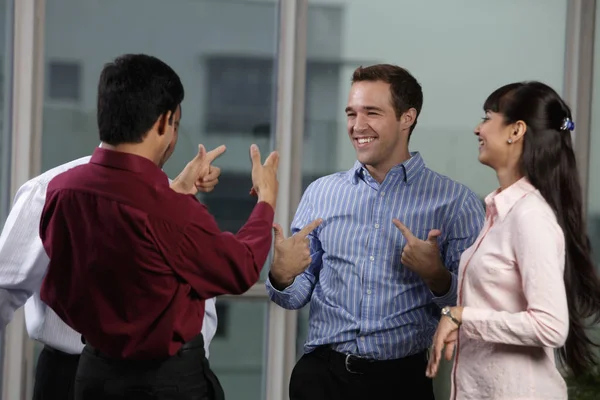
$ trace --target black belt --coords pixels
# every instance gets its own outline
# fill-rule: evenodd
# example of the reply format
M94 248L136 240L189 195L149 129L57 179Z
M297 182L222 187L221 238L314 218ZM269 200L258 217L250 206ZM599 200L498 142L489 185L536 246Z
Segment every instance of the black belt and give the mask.
M403 358L387 360L376 360L354 355L341 353L334 350L327 346L323 346L314 350L315 356L328 361L333 368L342 369L352 374L370 374L389 373L393 371L403 370L423 367L427 352L423 351Z
M204 344L203 335L199 334L193 338L189 341L183 344L178 351L177 355L187 350L197 349L200 348L204 351ZM90 350L96 355L104 358L116 360L121 360L114 357L112 357L102 352L94 347L85 340L82 335L82 341L86 346Z

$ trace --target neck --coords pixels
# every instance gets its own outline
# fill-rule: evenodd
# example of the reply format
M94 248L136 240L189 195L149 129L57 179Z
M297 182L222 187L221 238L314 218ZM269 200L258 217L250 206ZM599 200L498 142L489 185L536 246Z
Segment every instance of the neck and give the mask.
M365 165L370 174L377 182L381 184L391 169L396 166L406 161L412 157L407 149L397 154L399 155L390 160L380 164L376 165Z
M523 176L521 173L514 169L509 170L497 170L497 177L500 184L501 190L504 190L522 178Z
M102 142L100 146L101 148L135 155L143 157L151 161L157 165L159 165L160 161L151 149L143 143L126 143L115 145L111 145L107 143Z

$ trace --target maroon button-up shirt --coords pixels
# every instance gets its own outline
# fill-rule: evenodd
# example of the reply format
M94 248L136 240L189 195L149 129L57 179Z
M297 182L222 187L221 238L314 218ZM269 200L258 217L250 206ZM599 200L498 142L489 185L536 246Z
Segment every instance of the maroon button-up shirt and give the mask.
M40 235L51 261L41 289L41 297L65 322L83 335L88 343L109 356L126 359L161 359L175 354L182 344L200 333L204 314L204 300L218 295L243 293L256 283L270 251L274 209L266 203L258 202L247 222L237 234L221 232L212 216L194 196L178 194L170 188L167 176L152 162L143 157L97 148L88 164L74 168L58 176L50 182L40 224Z

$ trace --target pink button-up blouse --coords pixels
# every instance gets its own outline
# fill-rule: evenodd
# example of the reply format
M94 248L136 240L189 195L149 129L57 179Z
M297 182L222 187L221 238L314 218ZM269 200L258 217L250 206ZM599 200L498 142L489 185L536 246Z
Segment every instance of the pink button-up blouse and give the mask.
M567 399L566 385L555 363L554 349L564 345L568 333L569 319L563 274L565 262L565 242L563 233L552 210L542 196L524 177L503 191L498 190L486 197L487 212L485 224L476 242L462 254L460 266L458 304L464 306L452 376L452 400L540 400Z

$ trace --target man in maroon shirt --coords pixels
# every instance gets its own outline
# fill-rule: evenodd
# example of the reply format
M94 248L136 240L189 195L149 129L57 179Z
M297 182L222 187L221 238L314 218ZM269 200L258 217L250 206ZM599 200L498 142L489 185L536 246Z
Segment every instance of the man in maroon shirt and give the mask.
M220 231L213 217L195 197L202 180L208 175L212 161L225 151L224 145L208 153L201 145L197 155L171 184L161 168L175 146L184 90L178 75L162 61L148 55L125 55L104 66L98 85L98 126L102 147L95 150L89 163L74 168L54 178L49 184L40 226L40 235L50 260L40 297L69 325L82 334L86 344L80 360L75 387L75 399L224 399L223 392L205 357L201 332L205 299L224 294L241 294L258 280L272 243L271 231L278 188L277 177L278 155L274 151L262 165L258 147L251 147L253 189L259 200L246 224L235 234Z

